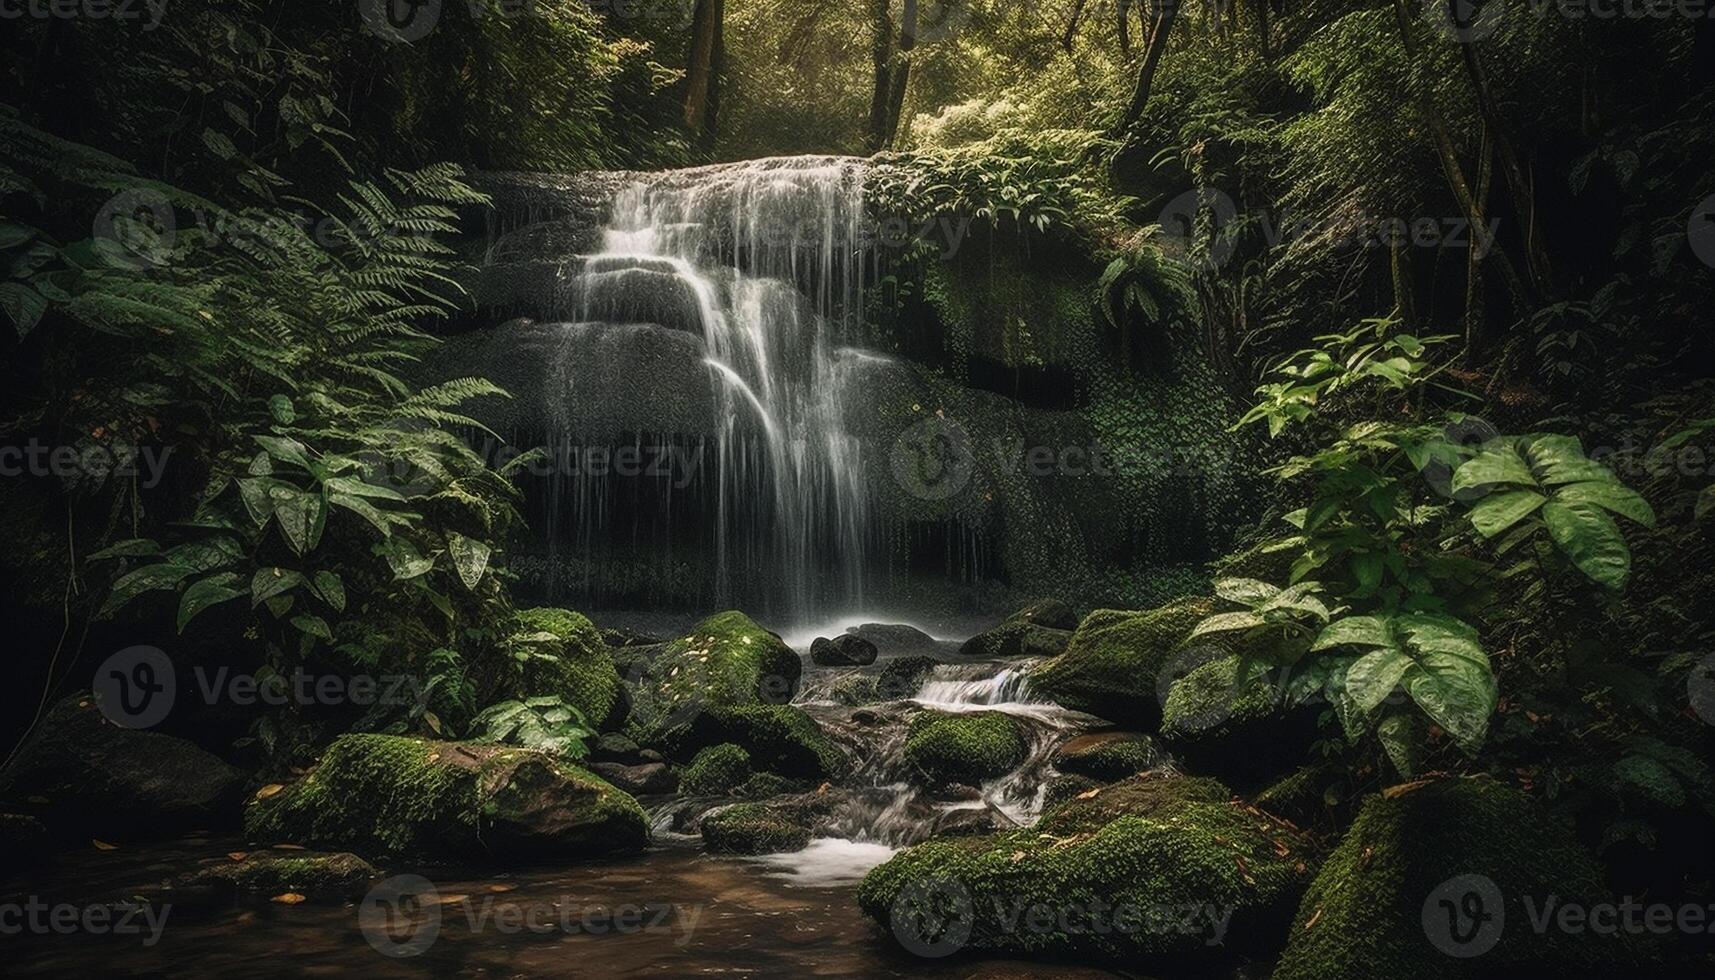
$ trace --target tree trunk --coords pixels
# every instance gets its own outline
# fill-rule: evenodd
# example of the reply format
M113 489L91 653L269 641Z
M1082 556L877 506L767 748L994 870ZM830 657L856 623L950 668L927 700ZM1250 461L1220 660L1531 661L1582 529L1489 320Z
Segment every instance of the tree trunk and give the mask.
M1077 32L1087 0L1075 0L1074 6L1061 40L1061 46L1066 53L1072 53Z
M717 127L720 96L720 79L724 66L724 0L698 0L693 14L691 43L688 60L686 92L684 107L684 121L687 127L707 140L713 138Z
M1256 25L1257 29L1261 55L1265 62L1271 59L1271 33L1272 29L1271 10L1272 0L1255 0Z
M1148 44L1131 101L1124 118L1117 130L1122 133L1129 130L1142 115L1150 97L1154 79L1178 13L1180 0L1149 0L1153 14Z
M889 0L869 0L873 33L872 56L874 76L869 121L869 147L872 153L884 148L891 135L886 124L890 103L893 54L892 25L889 9Z
M1130 31L1129 13L1136 0L1117 0L1116 7L1117 16L1116 27L1118 39L1122 56L1129 59L1132 53L1132 39Z
M894 67L891 73L885 135L883 146L891 144L898 130L908 85L911 66L909 58L916 45L918 25L918 0L903 0L903 7L900 37L894 60Z

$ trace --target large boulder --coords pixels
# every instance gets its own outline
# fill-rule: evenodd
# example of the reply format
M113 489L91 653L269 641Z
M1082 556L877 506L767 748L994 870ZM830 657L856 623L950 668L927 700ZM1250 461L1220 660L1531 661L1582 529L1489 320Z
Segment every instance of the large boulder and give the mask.
M1007 773L1023 762L1028 752L1028 745L1016 722L1001 712L950 713L924 712L911 720L903 752L905 759L924 783L932 787L954 783L973 786Z
M740 803L710 813L701 819L700 829L706 848L712 853L751 855L796 852L807 847L811 838L811 830L777 808L757 803Z
M612 762L598 762L589 764L589 769L607 782L625 792L637 796L649 796L671 794L679 788L680 780L664 762L641 762L634 765Z
M368 856L410 855L449 858L486 856L505 861L566 860L637 851L650 841L644 812L631 797L582 768L538 751L499 746L437 741L386 735L346 735L335 740L314 770L290 787L264 787L245 811L245 833L259 844L287 843L353 851Z
M1622 929L1605 935L1593 928L1562 929L1558 920L1542 919L1544 907L1579 908L1581 924L1591 908L1613 903L1596 862L1569 833L1525 795L1507 786L1485 780L1445 780L1370 798L1303 898L1273 980L1440 980L1444 978L1585 977L1628 975L1650 960L1644 949Z
M1146 612L1103 610L1090 614L1075 631L1062 655L1035 665L1030 672L1031 690L1069 708L1086 712L1146 731L1153 730L1161 716L1161 696L1158 690L1158 674L1195 625L1214 611L1214 601L1207 598L1184 599Z
M658 647L630 647L638 656L626 678L632 682L633 718L629 732L646 744L665 730L685 722L702 710L754 705L785 705L796 691L803 669L800 657L775 634L762 628L742 612L729 611L706 618L686 635Z
M624 721L619 674L600 631L587 618L576 612L555 608L534 608L516 613L508 644L519 658L520 673L514 693L519 699L541 696L557 696L579 710L589 724L603 731L615 729Z
M1148 973L1171 968L1198 969L1246 950L1279 947L1295 900L1311 874L1306 842L1292 827L1235 802L1226 788L1213 780L1149 775L1095 790L1060 805L1030 829L971 839L933 840L904 851L868 874L858 890L859 905L913 951L942 955L961 949L992 953L1124 961L1128 969Z
M874 663L879 653L875 644L854 634L847 633L832 638L820 637L812 641L811 658L816 664L824 666L866 666Z
M1239 685L1240 658L1211 648L1205 655L1191 657L1184 675L1169 682L1169 691L1162 710L1160 734L1191 770L1216 776L1248 792L1267 785L1304 760L1317 734L1318 707L1310 704L1291 706L1283 702L1278 686L1261 677Z
M882 624L870 623L847 628L847 633L866 640L875 645L880 653L888 655L917 656L935 655L939 648L938 642L930 635L915 627L903 624Z
M1051 629L1068 631L1075 630L1079 624L1079 620L1070 606L1064 602L1053 598L1039 599L1016 611L1008 617L1008 621L1022 622Z
M681 782L684 792L702 795L719 795L733 792L748 781L753 774L749 755L742 747L729 743L724 743L700 750L685 770Z
M845 756L818 724L801 709L788 705L753 705L727 708L711 707L662 735L661 744L671 758L689 762L704 749L728 742L745 749L754 767L789 777L818 780L838 775L846 769Z
M1047 657L1057 656L1065 650L1073 633L1067 630L1051 628L1020 620L1008 620L993 628L968 639L958 649L962 656L977 658L996 658L1026 656Z
M80 693L61 700L51 708L12 764L0 777L0 799L9 811L38 818L53 834L108 839L141 839L178 834L195 829L223 829L237 825L245 774L187 740L158 733L121 727L107 720L92 694Z

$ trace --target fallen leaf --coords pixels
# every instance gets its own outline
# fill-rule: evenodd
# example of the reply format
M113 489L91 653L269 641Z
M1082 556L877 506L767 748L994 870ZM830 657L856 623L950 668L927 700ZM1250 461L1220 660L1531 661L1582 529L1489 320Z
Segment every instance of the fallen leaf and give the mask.
M231 852L228 852L227 857L236 862L244 861L248 855L248 852L240 851L235 851Z
M284 789L284 785L276 783L266 785L260 788L256 793L254 798L258 801L264 800L273 797L279 793Z
M117 845L112 844L98 839L92 839L91 842L96 849L104 851L111 851L117 849Z
M1314 914L1305 922L1304 930L1308 931L1314 927L1320 919L1324 911L1323 907L1318 907Z
M488 892L492 894L497 894L509 892L516 889L517 885L509 883L496 883L488 886Z
M1095 798L1101 792L1100 787L1083 792L1077 795L1077 799L1084 800Z
M432 711L424 710L422 717L428 725L437 735L442 734L442 723L436 714Z
M306 897L302 894L294 892L287 892L273 897L271 901L275 903L290 905L296 905L306 901Z
M286 843L274 845L274 849L289 850L296 850L300 851L306 849L301 845Z

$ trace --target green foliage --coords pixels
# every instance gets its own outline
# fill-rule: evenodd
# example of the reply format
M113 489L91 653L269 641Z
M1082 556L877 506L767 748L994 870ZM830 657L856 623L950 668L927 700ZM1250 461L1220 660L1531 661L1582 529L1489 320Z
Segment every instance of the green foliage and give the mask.
M511 744L574 760L588 756L586 740L595 734L580 711L556 696L539 696L520 701L505 701L485 709L471 723L479 734L478 741L496 744Z

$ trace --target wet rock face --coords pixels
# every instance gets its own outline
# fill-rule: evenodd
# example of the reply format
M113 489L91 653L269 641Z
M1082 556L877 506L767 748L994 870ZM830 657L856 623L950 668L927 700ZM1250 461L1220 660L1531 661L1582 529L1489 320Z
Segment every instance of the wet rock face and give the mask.
M1064 706L1148 731L1153 729L1161 717L1163 694L1157 681L1161 672L1195 625L1215 610L1213 600L1204 598L1182 600L1144 613L1103 609L1086 616L1061 655L1034 666L1029 677L1033 691Z
M1056 750L1052 763L1059 772L1069 775L1085 776L1103 782L1111 782L1131 776L1160 764L1164 757L1154 740L1138 732L1104 732L1071 738Z
M1020 620L1009 620L996 627L970 638L958 650L962 656L976 658L998 658L1024 656L1047 657L1057 656L1065 650L1073 634L1067 630L1051 628Z
M779 809L761 804L741 803L708 813L701 819L701 833L706 847L711 853L747 855L796 852L808 846L811 836L811 830Z
M645 813L630 796L582 768L532 750L381 735L347 735L336 739L315 769L297 783L253 800L245 812L245 833L262 845L285 843L351 850L368 856L407 855L453 858L485 856L504 861L573 860L637 851L649 842Z
M168 836L196 829L218 829L237 825L244 774L191 742L155 732L122 728L106 720L92 695L85 693L63 699L49 711L10 769L0 777L0 799L15 813L37 817L52 833L115 840Z
M1043 598L1025 606L1008 617L1008 622L1021 622L1036 626L1057 630L1069 631L1077 628L1079 621L1071 607L1063 601L1051 598Z
M847 628L847 633L871 642L881 654L910 656L933 655L939 650L939 644L932 636L912 626L901 624L885 624L870 623Z
M621 790L634 795L660 795L672 793L679 787L679 780L665 764L657 762L644 762L635 766L609 762L590 764L590 770Z
M878 655L877 645L856 635L850 633L831 638L818 638L812 643L811 658L816 664L824 666L866 666L875 662Z
M948 783L974 785L1009 772L1025 759L1028 748L1015 720L1000 712L980 712L944 714L930 712L913 719L904 749L905 758L925 785L938 786Z

